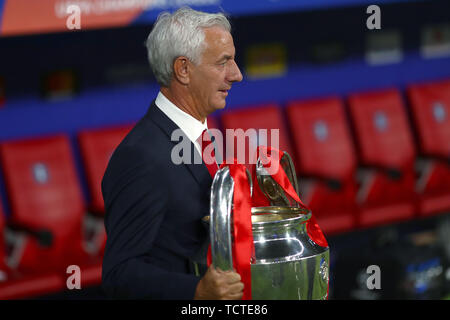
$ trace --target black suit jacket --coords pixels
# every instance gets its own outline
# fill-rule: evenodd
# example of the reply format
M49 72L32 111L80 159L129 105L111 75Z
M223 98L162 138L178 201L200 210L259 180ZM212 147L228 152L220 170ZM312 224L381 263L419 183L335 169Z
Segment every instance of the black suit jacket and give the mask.
M139 299L147 298L156 299L193 299L196 287L200 278L193 274L190 260L208 240L208 230L201 221L202 217L209 214L209 202L212 179L204 164L174 164L171 159L172 150L179 141L171 141L172 132L179 127L165 115L153 102L145 116L138 122L113 153L102 181L102 190L106 208L105 222L107 241L103 262L102 279L102 286L109 297ZM194 145L190 143L192 156L194 151Z

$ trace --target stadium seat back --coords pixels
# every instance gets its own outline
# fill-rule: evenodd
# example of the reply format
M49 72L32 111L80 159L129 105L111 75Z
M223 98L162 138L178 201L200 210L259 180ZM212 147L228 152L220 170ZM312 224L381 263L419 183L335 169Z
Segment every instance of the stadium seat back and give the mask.
M214 116L210 116L207 118L208 128L211 129L220 129L219 126L218 118Z
M367 169L360 174L361 184L357 198L358 203L362 206L360 223L365 226L369 226L397 221L411 219L415 213L415 206L416 196L414 188L415 179L414 166L416 153L412 133L403 101L399 91L395 88L370 92L351 94L348 99L350 115L353 124L355 137L358 147L361 164Z
M288 117L292 133L298 161L297 164L299 171L333 177L347 178L353 174L356 166L356 161L355 152L346 120L342 102L339 98L327 98L313 101L302 101L292 102L288 105L287 110Z
M414 85L409 88L408 92L411 104L411 109L414 123L416 127L420 144L420 150L423 154L434 155L438 155L446 157L450 157L450 81L443 81L434 83L419 85Z
M291 101L287 107L287 116L297 157L297 170L299 174L299 183L303 199L312 210L316 216L319 224L326 234L338 232L349 231L354 228L356 211L355 200L356 187L354 176L356 165L356 157L342 102L339 98L335 97L303 101ZM340 187L333 188L329 183L330 179L334 179L340 182Z
M416 190L421 195L420 204L420 214L425 215L450 211L450 168L449 164L450 150L450 80L444 81L412 85L408 89L408 94L413 122L416 130L420 155L420 159L417 166L419 175L416 185Z
M6 272L5 270L6 262L6 258L7 250L6 252L5 233L5 215L3 211L2 205L0 202L0 281L1 283L2 276L1 272Z
M0 157L2 161L6 186L11 210L10 220L12 224L35 232L40 231L50 232L52 236L51 244L43 247L37 237L29 236L25 239L21 261L17 261L17 267L28 270L45 269L57 266L61 263L65 263L65 258L73 258L81 252L82 234L82 219L84 212L84 202L74 164L70 143L67 137L61 135L52 137L9 142L3 143L0 147Z
M115 149L131 129L131 126L123 126L125 127L108 128L102 129L86 130L79 133L78 138L81 153L91 198L91 209L99 213L104 213L104 203L101 188L101 182L108 163L111 156Z
M412 164L415 158L415 151L413 139L401 96L397 89L388 90L368 93L354 94L349 97L349 106L355 130L356 138L359 142L359 146L363 163L401 167Z
M228 111L221 116L225 141L230 129L236 130L235 133L239 135L240 128L242 133L246 134L245 143L245 150L240 143L238 138L234 138L234 150L228 142L224 141L226 148L226 152L224 159L231 154L240 161L241 158L248 168L251 169L251 165L256 159L255 154L256 150L259 145L264 145L288 152L292 158L295 158L289 139L288 132L285 124L280 106L276 104L264 104L266 105L254 106L241 109Z

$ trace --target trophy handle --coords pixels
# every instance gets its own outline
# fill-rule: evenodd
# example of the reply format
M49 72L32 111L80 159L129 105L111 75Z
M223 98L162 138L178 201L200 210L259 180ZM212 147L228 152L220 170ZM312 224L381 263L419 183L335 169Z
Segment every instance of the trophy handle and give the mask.
M224 271L233 269L232 250L231 215L233 201L234 185L234 181L227 166L223 168L218 170L213 180L211 190L210 223L210 232L211 252L212 262L214 266L219 268Z
M262 164L261 160L258 157L256 165L256 178L260 189L269 201L272 206L293 206L298 207L299 205L288 196L287 196L285 192L272 177L272 176L267 173L267 171ZM296 174L295 168L291 157L288 153L284 151L283 156L280 161L281 168L283 169L297 194L299 197L299 189Z
M284 170L294 189L298 196L300 197L299 189L296 171L295 168L292 158L287 151L283 151L283 156L280 161L280 165Z
M233 241L232 230L232 218L234 187L234 181L227 166L217 171L213 180L211 188L211 199L209 223L210 232L211 252L212 262L214 266L219 268L224 271L229 270L233 270L232 245ZM254 190L250 173L246 168L246 172L250 187L250 194Z

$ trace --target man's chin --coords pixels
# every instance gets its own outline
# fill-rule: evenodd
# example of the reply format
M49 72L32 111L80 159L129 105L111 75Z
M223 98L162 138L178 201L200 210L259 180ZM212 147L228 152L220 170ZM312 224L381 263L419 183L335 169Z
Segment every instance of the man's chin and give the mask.
M226 106L226 101L224 100L223 102L214 104L213 109L216 110L221 110L225 108Z

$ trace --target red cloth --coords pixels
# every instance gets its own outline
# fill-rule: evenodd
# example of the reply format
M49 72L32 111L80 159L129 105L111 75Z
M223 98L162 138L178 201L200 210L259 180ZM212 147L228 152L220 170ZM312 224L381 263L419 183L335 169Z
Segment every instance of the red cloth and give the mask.
M263 167L271 167L272 161L276 161L278 165L278 169L271 176L291 198L297 202L303 207L309 210L309 208L302 202L289 180L285 172L279 164L284 154L282 151L263 146L258 146L258 156L262 159ZM328 245L327 241L316 221L315 216L311 214L311 218L306 223L307 232L310 238L319 245L326 248ZM262 193L259 188L255 188L252 199L254 207L265 206L270 205L269 201ZM253 181L253 186L258 186L256 178L256 166L254 165L252 169ZM273 164L271 168L276 168Z
M231 176L233 177L234 183L233 206L233 215L232 219L233 223L234 243L232 250L233 260L233 266L236 272L241 275L241 280L244 285L243 295L242 300L252 300L251 285L251 264L252 256L254 253L254 245L252 229L251 213L252 201L251 202L250 185L246 172L246 166L237 164L229 166Z
M252 203L250 191L250 184L247 177L245 165L237 164L237 159L234 159L233 164L222 163L221 168L228 166L234 182L233 207L232 217L234 242L232 250L233 266L235 272L239 273L241 277L241 281L244 285L243 295L242 300L252 300L251 289L251 261L254 254L254 244L252 231L251 212L251 205ZM210 266L212 262L211 249L209 245L207 256L207 265Z

